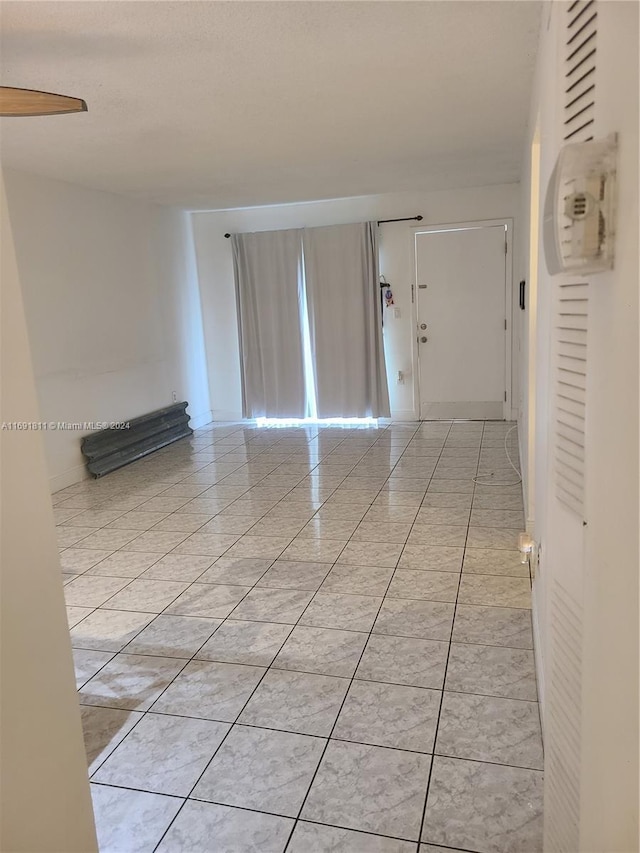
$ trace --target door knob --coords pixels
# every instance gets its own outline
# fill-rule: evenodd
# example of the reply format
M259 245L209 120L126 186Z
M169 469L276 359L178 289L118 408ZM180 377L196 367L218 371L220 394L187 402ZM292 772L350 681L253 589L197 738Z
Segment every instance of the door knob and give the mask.
M428 338L425 336L421 336L420 341L423 343L427 342Z

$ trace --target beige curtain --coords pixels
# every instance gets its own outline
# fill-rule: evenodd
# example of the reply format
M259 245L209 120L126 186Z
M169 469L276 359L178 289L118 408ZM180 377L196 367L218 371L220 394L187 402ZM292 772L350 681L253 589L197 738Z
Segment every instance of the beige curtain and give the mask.
M367 222L354 224L304 229L303 240L305 280L317 413L319 418L344 417L388 417L390 413L384 356L379 285L377 222Z
M241 359L243 415L248 418L304 418L307 410L304 373L301 312L303 297L301 230L295 229L232 235Z

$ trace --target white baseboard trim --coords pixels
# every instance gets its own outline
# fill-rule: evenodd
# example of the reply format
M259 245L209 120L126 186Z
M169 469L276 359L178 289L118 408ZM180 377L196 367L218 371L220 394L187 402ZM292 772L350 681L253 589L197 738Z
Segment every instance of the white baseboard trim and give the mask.
M487 419L494 420L502 420L504 416L503 402L487 401L465 402L430 402L426 401L421 404L421 419L428 420L448 420L452 419L471 420Z
M211 413L211 420L216 421L229 421L236 422L243 421L244 419L240 411L228 410L220 410L214 409Z
M532 602L532 609L531 614L533 631L534 661L537 682L541 724L543 743L545 732L545 688L544 665L538 613L534 596Z
M49 481L52 494L65 488L90 478L90 474L84 465L79 465L61 474L50 477Z
M416 421L418 420L417 413L413 410L396 410L391 413L391 422L397 422Z
M214 419L213 412L209 410L197 415L190 415L189 425L195 430L210 423Z
M521 485L525 517L526 523L525 530L533 535L533 519L529 520L528 489L527 481L528 471L526 466L523 467L523 459L522 442L524 438L524 432L519 421L517 421L518 451L519 457L518 462L521 473Z

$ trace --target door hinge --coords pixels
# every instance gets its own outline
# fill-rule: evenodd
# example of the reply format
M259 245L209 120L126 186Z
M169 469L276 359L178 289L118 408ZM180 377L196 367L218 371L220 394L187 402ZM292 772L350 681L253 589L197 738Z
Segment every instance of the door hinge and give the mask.
M507 320L505 317L504 322L504 328L506 332L507 329Z
M505 240L504 248L505 252L505 256L508 252L508 245L506 239Z
M505 389L504 396L504 402L507 402L507 393Z
M411 287L411 299L412 305L414 302L415 286L412 282Z

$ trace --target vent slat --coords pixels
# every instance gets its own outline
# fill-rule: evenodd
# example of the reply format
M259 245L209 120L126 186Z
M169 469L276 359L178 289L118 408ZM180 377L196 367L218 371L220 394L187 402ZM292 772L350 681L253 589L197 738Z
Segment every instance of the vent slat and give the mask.
M570 404L574 401L565 402L563 399L558 405L558 410L561 417L570 416L580 419L583 423L583 429L585 419L584 410L584 406L576 405L575 410Z
M573 450L575 454L582 454L584 459L584 446L575 442L574 440L566 436L560 436L560 440L558 444Z
M570 399L559 394L558 395L558 407L560 412L570 412L585 421L585 414L584 416L585 407L584 403L579 400Z
M595 87L597 52L597 0L588 0L567 11L566 28L567 37L565 51L564 74L565 74L563 136L563 142L582 142L593 138L593 132L595 121Z
M558 458L565 460L571 467L577 465L584 467L584 453L574 453L570 452L563 447L557 450L558 454ZM568 443L566 447L571 447Z
M583 330L585 321L586 315L579 315L564 314L558 315L562 321L558 328L560 330L566 329Z
M593 109L596 102L592 101L586 104L581 110L575 113L567 118L564 123L566 128L568 128L575 122L579 120L583 120L584 116L589 116Z
M595 43L596 33L595 28L591 33L584 38L568 55L566 58L567 63L574 61L580 52L586 48L590 50Z
M595 83L591 83L593 84L588 85L585 89L577 94L575 92L572 99L565 106L565 111L570 109L577 105L580 100L590 95L593 99L593 94L595 91Z
M575 41L590 25L594 24L597 17L597 12L594 11L592 15L583 22L577 22L581 24L570 36L567 42L567 46L572 45Z
M564 136L564 141L572 139L579 133L587 128L591 127L594 123L594 119L592 118L586 122L576 129L570 133Z
M564 329L558 328L557 333L562 336L558 338L559 345L570 345L578 347L585 348L586 344L585 338L586 336L586 331L579 329Z
M563 436L566 441L571 442L579 448L581 448L584 452L584 444L580 440L579 431L566 426L567 425L557 424L557 431Z
M579 389L581 391L586 391L586 377L584 372L577 373L577 372L568 370L563 367L559 367L560 380L567 386Z
M584 486L584 478L580 473L573 468L563 463L557 458L558 465L558 469L562 474L566 483L570 484L577 490L581 490Z
M566 401L571 401L572 404L581 406L584 413L586 404L586 393L585 389L578 388L575 386L569 386L564 382L558 390L556 404L558 406L566 405Z
M558 411L563 412L567 412L584 421L585 419L585 407L584 403L578 400L570 400L565 397L558 396Z
M569 32L580 22L580 19L583 19L585 14L588 10L594 6L595 0L588 0L588 2L577 11L577 14L570 21L568 25Z
M585 80L589 79L589 86L592 82L591 77L595 75L595 66L586 71L580 76L571 83L565 91L565 94L568 94L572 92Z
M570 455L576 458L580 458L584 463L584 447L567 438L561 437L556 446L557 451L567 455Z
M554 334L555 342L555 383L554 448L553 461L556 498L573 512L582 517L584 509L586 426L586 404L588 360L587 333L589 306L589 286L585 282L573 281L556 285ZM571 130L576 122L565 112L565 130ZM583 116L592 114L591 107L582 102Z
M559 342L559 354L561 359L566 358L572 360L586 361L586 345L579 343Z
M564 412L558 411L558 422L564 425L576 430L581 434L584 432L585 418L573 414L569 412Z
M565 73L565 77L568 79L577 72L589 62L591 66L595 64L595 59L594 59L596 51L594 47L591 51L586 52L584 56L580 57L576 57L571 66Z
M580 421L583 421L580 425L580 429L584 429L584 423L585 419L584 415L579 414L573 411L572 411L570 407L558 405L558 412L560 412L560 418L576 418Z
M563 387L559 387L557 394L557 397L560 405L566 405L570 403L573 405L580 405L584 411L585 404L584 395L577 393L572 389Z

